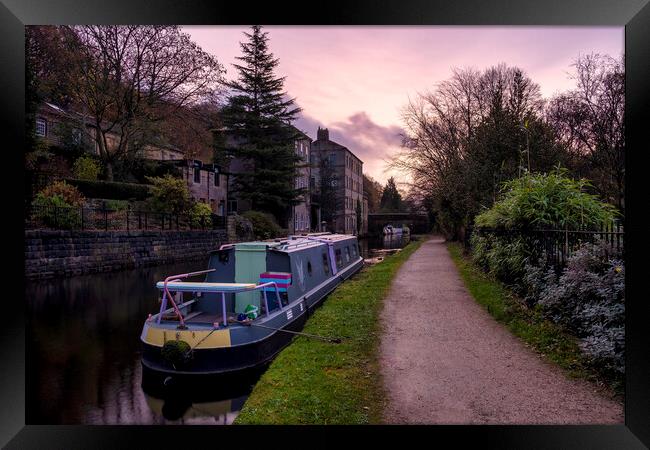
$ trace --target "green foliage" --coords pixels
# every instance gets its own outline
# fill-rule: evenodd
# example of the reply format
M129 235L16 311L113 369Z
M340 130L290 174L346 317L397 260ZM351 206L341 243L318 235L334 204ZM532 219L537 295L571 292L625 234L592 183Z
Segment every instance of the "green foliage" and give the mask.
M45 198L51 198L57 196L61 198L68 206L81 206L84 200L83 196L75 186L69 184L65 181L56 181L48 186L39 193L39 195Z
M242 216L250 221L252 225L252 230L256 239L269 239L282 236L283 230L277 223L271 214L266 214L262 212L250 210L242 214Z
M501 200L495 203L492 208L476 216L475 225L479 227L492 228L534 228L559 226L567 229L596 228L611 223L615 216L616 212L614 207L599 200L596 196L586 193L585 189L590 186L588 180L576 180L569 178L565 169L558 169L548 174L530 174L504 183L504 191Z
M267 33L261 31L261 26L252 26L252 33L245 33L249 41L241 43L242 55L236 58L243 64L234 64L238 74L237 80L225 83L233 92L221 114L223 124L239 144L232 146L226 145L223 149L226 154L243 159L246 163L234 179L234 190L240 198L250 201L252 209L270 211L281 224L286 224L289 208L305 191L295 187L297 167L303 160L295 152L294 141L300 137L296 129L290 126L300 110L283 90L284 78L276 76L274 72L279 62L269 50Z
M116 182L94 180L88 180L68 179L67 181L78 188L86 197L91 198L111 199L122 200L143 200L148 198L151 194L151 186L147 185L139 184Z
M126 200L107 199L104 203L106 208L106 209L114 211L123 211L129 208L129 202Z
M208 204L200 202L196 202L189 208L190 221L193 228L211 227L212 210Z
M49 227L53 227L59 229L71 229L77 226L80 222L80 211L79 207L83 206L84 199L80 192L73 186L69 185L64 181L57 181L47 187L37 194L32 205L34 209L34 219Z
M101 166L94 158L86 156L82 156L77 159L74 164L72 170L75 178L85 180L89 180L93 181L97 179L101 171Z
M485 234L473 233L470 239L472 250L472 258L475 264L495 277L502 281L510 284L518 282L524 274L525 265L530 255L529 247L526 242L522 237L507 238L490 234Z
M380 210L383 212L398 212L402 210L402 198L396 186L395 181L393 177L388 179L388 180L386 185L383 190L381 197L380 204Z
M412 242L398 253L387 257L380 263L366 269L339 286L309 318L303 330L308 333L343 338L340 344L333 344L303 337L298 337L276 357L253 390L236 420L236 424L359 424L378 423L382 421L385 394L382 388L381 373L378 360L380 336L379 317L383 300L388 292L391 281L400 267L423 242Z
M147 180L152 184L151 191L152 196L150 200L150 205L154 211L180 214L188 211L192 204L190 198L189 191L185 181L181 178L176 178L168 174L162 177L147 177Z

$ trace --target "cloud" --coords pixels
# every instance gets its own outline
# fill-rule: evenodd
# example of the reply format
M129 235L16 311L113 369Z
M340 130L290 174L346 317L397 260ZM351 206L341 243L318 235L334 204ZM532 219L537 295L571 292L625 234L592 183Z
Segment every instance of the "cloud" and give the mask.
M353 114L342 121L337 121L330 123L323 123L311 117L304 115L296 122L296 126L315 140L318 127L328 128L331 140L343 145L363 161L363 172L383 183L389 177L397 174L385 171L387 164L387 160L397 152L401 145L401 135L403 130L397 125L384 126L374 122L366 112L362 111Z

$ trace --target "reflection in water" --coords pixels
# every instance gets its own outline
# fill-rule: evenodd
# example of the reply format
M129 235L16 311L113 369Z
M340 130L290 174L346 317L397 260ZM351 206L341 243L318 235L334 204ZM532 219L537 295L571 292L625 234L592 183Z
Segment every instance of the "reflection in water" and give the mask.
M371 258L377 255L378 251L389 249L398 249L403 247L410 242L410 234L403 235L399 234L397 235L387 235L371 236L367 238L363 238L359 240L360 251L363 258Z
M174 423L211 424L232 423L257 379L253 378L240 388L229 382L227 392L217 398L173 397L162 401L162 396L145 394L142 388L142 377L140 335L144 320L159 307L156 282L171 274L203 269L207 261L196 261L102 274L80 276L58 280L34 281L28 283L25 292L27 311L26 423L31 424L159 424ZM398 248L408 242L400 236L360 239L361 254L366 258L373 255L373 248ZM200 393L214 394L209 387Z
M238 392L236 399L217 402L220 406L216 409L212 403L200 403L199 399L175 420L166 419L164 413L168 408L151 407L161 401L147 396L141 388L140 332L147 315L158 308L158 292L154 286L155 282L170 274L203 269L206 261L197 261L103 274L80 276L61 280L33 281L26 286L27 316L27 423L32 424L152 424L175 423L231 423L247 397Z

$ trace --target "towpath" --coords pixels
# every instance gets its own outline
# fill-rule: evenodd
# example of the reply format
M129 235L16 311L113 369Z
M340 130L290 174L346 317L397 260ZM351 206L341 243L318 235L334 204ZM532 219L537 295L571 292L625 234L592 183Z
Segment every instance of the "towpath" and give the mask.
M488 314L471 296L463 284L442 238L433 238L424 243L401 267L393 283L382 313L381 367L388 400L385 417L386 423L456 424L606 424L623 422L623 407L619 402L606 398L587 382L569 379L560 369L543 360Z

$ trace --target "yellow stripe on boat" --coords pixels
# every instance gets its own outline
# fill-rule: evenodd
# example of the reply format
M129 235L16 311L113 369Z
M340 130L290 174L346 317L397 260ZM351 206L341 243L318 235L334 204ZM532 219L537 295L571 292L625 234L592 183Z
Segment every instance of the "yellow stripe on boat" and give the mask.
M223 330L203 330L199 331L191 330L177 330L149 327L146 334L144 341L148 344L155 346L162 347L167 340L181 340L186 342L193 348L199 349L227 347L231 347L230 330L225 329ZM204 339L200 344L197 343Z

